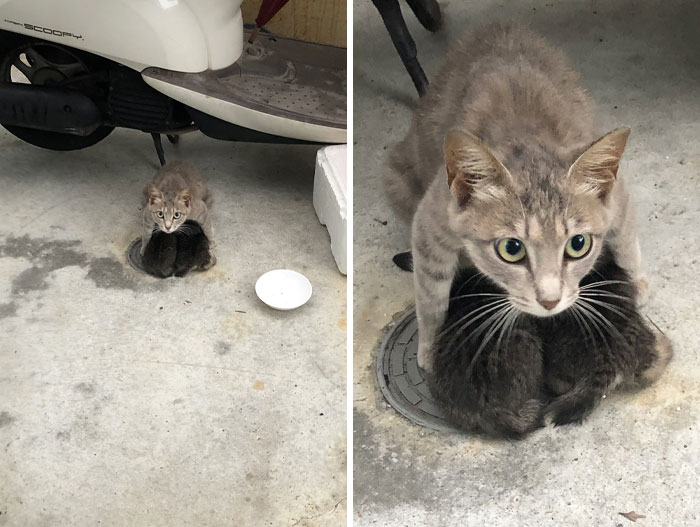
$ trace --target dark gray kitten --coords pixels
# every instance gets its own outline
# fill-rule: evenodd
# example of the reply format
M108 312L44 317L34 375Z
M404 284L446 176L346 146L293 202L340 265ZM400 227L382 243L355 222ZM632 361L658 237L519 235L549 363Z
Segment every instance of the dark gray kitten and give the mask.
M637 293L627 273L617 265L609 250L605 250L593 270L581 281L578 301L568 310L553 318L538 319L539 332L543 336L545 385L553 396L546 409L555 425L579 423L595 408L606 393L617 388L634 389L649 386L661 376L673 354L671 342L663 333L653 332L637 309L634 300Z
M154 232L147 246L142 258L143 267L148 273L165 279L170 276L183 277L192 269L206 270L213 265L210 261L214 258L210 253L208 240L199 224L188 219L178 230L170 234L160 231Z
M590 273L581 280L579 297L569 309L554 317L542 318L522 313L509 317L499 315L505 291L474 269L462 271L453 283L447 316L433 351L435 359L433 372L426 375L432 393L445 412L447 420L458 428L502 437L519 438L544 424L544 417L549 415L555 425L578 423L596 407L605 393L618 387L637 388L649 385L658 379L672 356L671 342L662 334L653 334L634 305L636 292L626 272L616 264L609 250L605 250Z
M472 268L460 271L453 282L447 315L432 351L434 359L433 370L424 372L431 393L444 412L448 422L457 428L499 437L519 438L543 424L544 395L543 346L533 317L522 315L515 326L502 338L486 340L485 331L492 329L487 325L501 304L503 290L479 272Z

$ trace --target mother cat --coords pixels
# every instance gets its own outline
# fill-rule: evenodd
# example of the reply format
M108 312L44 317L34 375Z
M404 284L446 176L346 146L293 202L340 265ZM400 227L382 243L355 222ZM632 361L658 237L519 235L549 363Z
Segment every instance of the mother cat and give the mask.
M183 161L174 161L160 168L153 177L152 182L144 188L141 198L141 204L143 211L143 231L140 252L142 257L155 229L168 234L176 232L189 220L198 224L207 240L210 248L215 246L212 223L210 213L213 202L213 198L206 182L193 166ZM214 265L215 259L212 254L210 266Z
M452 50L426 96L420 101L407 137L395 148L392 158L393 171L386 176L385 186L392 205L406 220L412 220L412 245L419 338L418 362L425 370L432 370L432 346L447 311L450 288L457 268L472 265L508 292L509 307L541 318L563 312L577 300L580 280L591 270L605 241L636 286L638 299L645 297L648 283L640 268L640 253L628 193L617 172L630 130L620 127L594 141L590 102L563 54L528 29L514 25L491 25L476 33L471 39Z

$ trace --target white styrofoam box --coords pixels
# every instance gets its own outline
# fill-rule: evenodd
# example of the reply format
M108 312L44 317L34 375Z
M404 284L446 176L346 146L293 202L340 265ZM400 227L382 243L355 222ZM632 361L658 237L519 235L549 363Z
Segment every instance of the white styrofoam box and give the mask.
M346 163L347 155L347 145L333 145L321 149L317 152L313 196L313 204L320 222L327 227L331 241L331 250L341 274L347 274L347 167Z

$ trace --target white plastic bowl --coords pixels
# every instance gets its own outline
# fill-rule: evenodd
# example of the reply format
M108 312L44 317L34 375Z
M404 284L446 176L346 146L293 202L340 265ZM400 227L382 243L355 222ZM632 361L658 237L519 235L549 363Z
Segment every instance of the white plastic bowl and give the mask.
M260 300L272 308L279 310L289 310L297 308L305 304L310 298L312 294L312 286L308 279L303 275L295 271L284 269L277 269L265 273L259 277L255 285L255 291Z

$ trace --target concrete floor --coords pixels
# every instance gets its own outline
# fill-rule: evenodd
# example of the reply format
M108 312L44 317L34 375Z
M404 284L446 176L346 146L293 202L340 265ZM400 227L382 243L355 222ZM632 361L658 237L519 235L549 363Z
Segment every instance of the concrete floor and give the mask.
M354 526L615 526L632 524L617 513L633 511L647 516L636 524L651 526L700 526L700 487L700 366L697 343L700 314L697 237L699 221L700 119L700 6L692 2L646 2L450 0L442 2L447 26L437 35L426 33L409 14L407 19L428 77L432 79L449 43L487 21L513 19L528 23L568 53L599 108L601 134L621 124L632 126L632 134L621 172L632 182L637 200L642 249L654 290L645 310L674 340L676 356L657 386L635 395L609 397L583 426L542 430L520 443L487 441L469 436L431 432L412 424L386 405L375 382L375 356L383 333L394 315L413 303L411 277L392 266L391 255L409 247L408 232L394 217L383 199L379 176L386 166L387 148L405 135L416 94L371 3L355 1L354 287L355 295L354 416Z
M208 180L215 196L214 223L218 240L218 265L206 273L162 280L139 274L126 264L125 249L139 233L139 194L156 169L157 160L149 135L119 130L93 148L73 153L49 152L26 145L4 131L0 133L0 183L3 217L0 233L0 521L1 527L101 525L120 526L316 526L345 524L346 468L346 280L336 269L325 228L318 221L311 205L315 147L220 143L198 134L185 135L177 149L165 144L168 159L189 159ZM278 313L261 303L254 294L255 279L265 271L284 266L308 276L315 290L308 304L296 311Z

